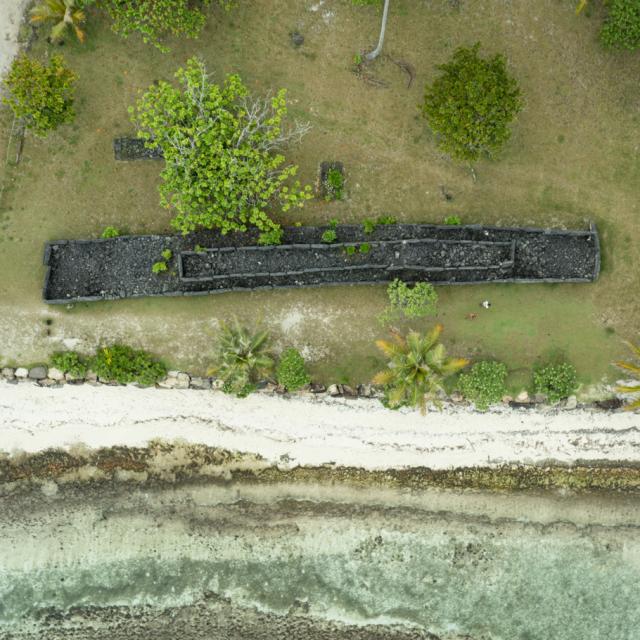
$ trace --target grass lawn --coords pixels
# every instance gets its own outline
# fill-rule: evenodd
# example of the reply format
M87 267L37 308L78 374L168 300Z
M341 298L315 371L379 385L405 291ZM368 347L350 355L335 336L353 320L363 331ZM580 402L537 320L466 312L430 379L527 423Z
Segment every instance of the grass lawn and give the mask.
M272 330L279 345L296 345L309 358L313 375L324 381L365 381L381 362L372 341L383 333L376 319L385 304L385 288L367 286L220 295L193 299L145 299L50 308L41 302L43 244L50 239L95 237L109 224L133 233L167 232L171 213L158 205L159 162L115 163L111 146L113 137L132 132L126 109L153 80L166 79L194 53L202 57L217 79L236 71L256 93L287 87L291 116L312 122L312 132L286 156L299 165L302 181L313 183L321 160L340 160L346 164L347 198L338 203L312 202L287 222L319 223L334 217L345 223L390 213L401 221L438 222L452 214L469 223L585 228L591 218L599 225L603 247L603 271L598 283L581 285L502 285L440 288L439 318L445 324L444 341L455 354L503 359L513 373L513 385L528 382L530 365L560 353L575 365L583 382L594 383L616 374L609 363L625 351L621 338L635 338L639 308L640 246L635 240L639 226L640 54L610 53L599 45L600 13L575 17L573 1L476 0L468 2L393 0L383 58L372 69L386 87L371 86L353 73L354 54L376 43L380 12L373 7L352 7L350 0L239 0L228 14L214 7L200 40L172 41L167 55L133 37L123 40L111 32L107 20L90 10L86 45L70 41L60 50L80 78L77 87L77 119L43 141L27 135L21 165L7 167L0 219L0 362L36 362L64 345L89 350L102 340L118 339L153 350L172 365L202 372L208 367L219 319L260 319ZM456 47L481 41L483 54L506 53L510 72L519 80L526 105L499 160L478 162L476 182L467 168L440 154L418 110L425 85ZM0 157L4 160L11 117L5 108L1 114ZM41 32L31 51L38 56L53 52ZM415 66L416 77L410 88L397 60ZM306 37L303 46L294 49L288 34L296 29ZM478 307L484 298L493 302L490 311ZM430 319L414 323L417 329L431 325Z

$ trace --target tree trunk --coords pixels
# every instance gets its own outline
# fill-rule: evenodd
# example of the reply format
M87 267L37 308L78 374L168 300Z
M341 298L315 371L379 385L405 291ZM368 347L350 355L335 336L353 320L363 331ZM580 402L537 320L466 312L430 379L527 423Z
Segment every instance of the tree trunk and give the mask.
M381 53L383 45L385 35L388 12L390 0L385 0L384 3L382 22L378 44L376 48L370 53L366 54L365 58L369 61L373 60Z

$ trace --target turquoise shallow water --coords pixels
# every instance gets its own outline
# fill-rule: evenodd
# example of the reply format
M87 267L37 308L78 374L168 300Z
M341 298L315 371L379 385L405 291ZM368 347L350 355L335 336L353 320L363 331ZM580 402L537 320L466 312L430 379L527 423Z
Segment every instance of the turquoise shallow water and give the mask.
M206 528L183 522L154 541L152 549L132 548L138 526L134 521L119 541L126 558L113 558L119 543L113 537L127 522L122 520L98 530L93 537L48 558L31 562L29 569L0 571L0 621L10 627L35 615L42 606L63 610L73 606L141 605L168 606L191 603L208 591L227 596L237 603L285 614L301 600L307 602L310 614L325 618L361 622L405 622L439 634L456 633L495 640L637 640L640 636L640 546L635 529L579 529L570 526L542 527L514 523L454 522L444 515L408 521L378 514L329 516L319 519L288 514L285 527L275 512L271 521L237 523L226 531L227 522L208 521ZM101 540L110 553L100 559Z

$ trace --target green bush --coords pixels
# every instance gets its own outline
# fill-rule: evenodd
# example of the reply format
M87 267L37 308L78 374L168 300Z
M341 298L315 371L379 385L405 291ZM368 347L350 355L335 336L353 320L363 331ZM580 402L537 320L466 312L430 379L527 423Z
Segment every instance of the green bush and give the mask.
M152 266L152 273L157 274L168 271L168 267L165 261L157 261L159 262L155 262Z
M155 359L148 353L142 350L136 350L127 346L117 344L110 346L106 346L99 349L96 355L90 362L90 367L100 378L124 384L135 382L147 386L155 384L158 380L166 376L167 370L163 364Z
M290 391L295 391L310 383L310 378L306 371L304 360L300 352L293 348L288 348L282 354L276 370L276 378L278 383Z
M461 219L459 216L453 215L445 217L444 221L444 225L457 226L461 224Z
M365 254L369 253L371 249L371 245L368 243L362 243L359 247L359 251L361 254Z
M259 234L258 245L268 246L269 245L278 245L282 243L283 229L280 227L274 227L274 228Z
M601 40L605 46L613 48L632 50L637 49L640 45L640 2L637 0L611 0L607 3L608 11L601 33Z
M344 195L344 176L338 169L332 168L327 172L325 183L326 196L328 200L341 200Z
M64 58L60 55L52 56L47 66L38 61L23 54L14 59L7 76L3 83L8 94L1 100L10 106L15 116L26 128L32 130L37 136L45 136L60 125L71 122L76 115L73 108L74 96L74 89L73 85L78 77L64 65Z
M327 243L328 244L333 243L337 240L337 235L335 230L331 228L326 230L322 233L321 239L323 243Z
M397 219L393 216L389 215L385 215L377 218L376 223L378 225L392 225L397 223Z
M121 235L119 230L116 228L112 226L106 226L101 235L101 238L105 239L118 237Z
M355 254L357 250L355 245L350 245L346 247L345 248L344 250L347 255L351 256Z
M168 249L164 249L161 253L161 254L165 261L166 261L170 260L173 256L172 250Z
M549 364L535 370L533 375L534 387L534 392L546 395L549 401L555 403L573 394L578 385L577 380L577 374L575 369L570 363L561 363L559 364Z
M66 352L58 352L53 354L50 361L52 366L65 373L68 373L75 378L85 378L87 371L87 365L83 358L75 351L68 351Z
M375 229L377 225L376 221L369 219L365 219L362 224L363 226L363 230L365 234L369 234L373 232Z
M212 0L98 0L98 5L106 11L113 21L112 30L123 37L127 37L132 33L139 33L142 37L144 42L152 44L165 53L169 49L159 41L168 36L185 36L191 38L198 38L206 19L204 9L212 4ZM219 4L227 9L231 4L230 0L219 0Z
M464 397L474 402L477 409L484 411L492 404L499 402L506 393L505 381L507 376L507 368L503 363L494 361L483 361L474 364L468 373L461 374L459 378L459 388Z
M396 279L388 285L387 290L389 305L380 318L381 322L385 324L400 316L404 316L408 318L415 318L435 315L438 296L436 290L429 282L419 282L412 286L398 279Z
M298 181L290 182L297 172L297 166L286 163L285 157L279 151L301 137L308 129L307 125L286 126L284 122L287 110L284 88L265 98L252 98L238 75L229 75L221 86L211 81L203 62L195 57L188 60L186 66L177 71L178 88L163 81L151 86L130 111L132 121L149 148L161 148L165 161L160 188L161 206L176 208L177 214L170 224L185 235L200 228L219 229L222 234L257 227L262 233L279 227L269 216L268 211L288 212L292 207L301 207L312 195L310 186L302 187Z
M522 108L522 103L517 81L507 73L505 57L497 55L490 59L481 58L478 54L479 44L471 48L460 48L455 51L451 61L439 67L442 73L431 85L427 85L422 111L430 127L438 138L439 148L460 160L475 161L482 155L490 156L496 153L511 136L508 126Z

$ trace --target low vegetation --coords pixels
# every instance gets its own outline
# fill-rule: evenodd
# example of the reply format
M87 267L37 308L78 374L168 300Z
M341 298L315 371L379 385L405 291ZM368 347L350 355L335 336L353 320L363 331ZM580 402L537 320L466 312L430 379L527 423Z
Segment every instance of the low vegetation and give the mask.
M468 360L459 358L449 358L443 345L438 341L443 328L441 324L437 324L433 329L424 335L411 330L405 337L396 331L391 331L391 340L378 340L376 344L380 350L388 359L387 367L373 378L373 383L384 386L385 402L391 409L403 406L419 407L424 414L429 402L433 402L436 406L440 405L439 396L444 395L443 383L446 378L453 375L468 365Z
M290 391L295 391L300 389L310 383L311 379L306 370L305 363L303 358L299 351L293 348L288 348L281 354L276 370L276 379L279 385Z
M52 354L50 361L52 366L69 375L75 378L84 378L88 369L87 361L75 351L68 351L66 352L60 352Z
M640 366L638 363L629 361L618 361L614 364L626 373L631 375L638 383L633 385L619 385L616 389L619 393L629 394L637 398L626 405L627 410L632 410L640 408ZM636 359L640 359L640 347L629 342L629 346Z
M534 389L536 393L544 394L550 402L555 403L566 398L575 392L578 386L577 375L574 366L568 363L561 363L557 364L550 364L540 367L535 370L533 375Z
M462 373L459 378L458 383L459 388L464 397L473 402L478 410L485 411L492 404L500 402L506 392L506 386L507 368L503 363L494 361L482 361L473 364L468 373Z
M387 324L402 317L411 318L418 318L436 315L438 295L434 286L426 282L419 282L411 286L399 279L395 279L387 286L387 293L389 305L379 318L382 324Z
M137 350L125 345L115 344L114 345L101 347L89 362L90 369L96 373L98 377L107 381L117 382L121 384L135 383L145 386L150 386L166 376L167 370L164 364L157 360L150 354L143 350Z

